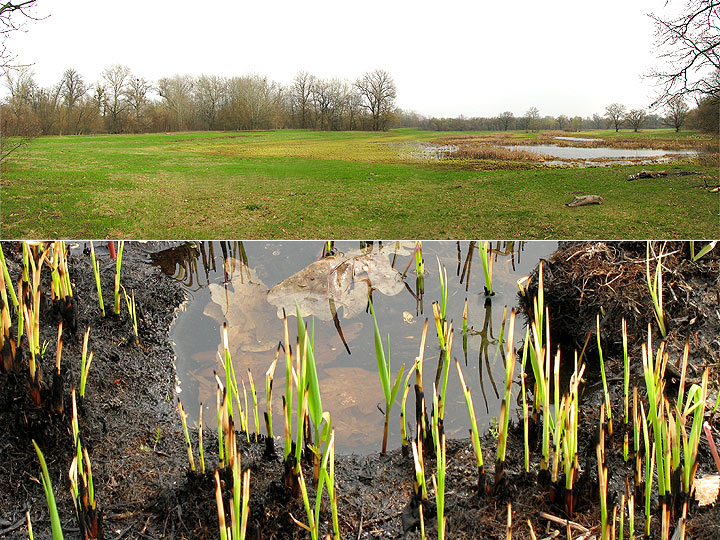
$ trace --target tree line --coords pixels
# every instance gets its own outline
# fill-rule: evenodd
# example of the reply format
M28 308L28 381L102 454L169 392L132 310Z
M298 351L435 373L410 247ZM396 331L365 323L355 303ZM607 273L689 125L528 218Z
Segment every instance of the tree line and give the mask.
M607 106L604 115L596 114L587 117L562 115L556 116L541 116L537 107L531 107L524 115L516 117L512 111L506 111L494 117L484 117L426 118L418 114L399 111L397 115L399 125L435 131L501 131L516 130L531 131L556 130L572 132L578 132L586 130L611 129L618 131L622 128L631 129L636 132L641 129L653 129L670 127L678 131L688 127L711 133L718 133L718 102L710 97L699 100L694 108L690 108L683 97L676 97L668 100L662 108L653 113L644 108L628 109L624 104L614 103Z
M303 71L299 72L289 85L283 85L257 74L232 77L176 75L153 81L137 76L127 66L115 65L103 71L99 81L90 84L76 69L66 69L58 83L50 87L42 87L36 83L34 73L28 68L6 71L5 82L9 95L2 104L0 129L4 135L30 136L60 134L164 132L192 130L254 130L288 128L300 128L326 130L385 130L396 122L396 86L389 73L380 69L366 73L352 82L337 78L323 79Z

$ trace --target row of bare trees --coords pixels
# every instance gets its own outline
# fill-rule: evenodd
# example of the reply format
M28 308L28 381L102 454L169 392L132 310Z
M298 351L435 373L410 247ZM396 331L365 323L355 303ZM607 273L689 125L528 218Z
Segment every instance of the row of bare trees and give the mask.
M396 116L396 87L390 74L382 69L368 72L354 82L336 78L322 79L305 72L299 72L290 85L282 85L257 74L234 77L176 75L153 82L133 74L128 66L114 65L102 72L100 80L89 85L75 69L67 69L58 83L50 88L42 88L35 81L33 71L26 69L7 70L5 82L10 94L3 104L2 129L7 135L70 134L105 132L113 133L193 130L248 130L285 128L312 128L326 130L386 130Z

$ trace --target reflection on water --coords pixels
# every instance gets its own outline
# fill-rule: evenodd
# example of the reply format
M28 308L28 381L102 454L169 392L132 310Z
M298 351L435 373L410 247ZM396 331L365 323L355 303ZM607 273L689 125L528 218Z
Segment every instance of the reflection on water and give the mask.
M552 144L548 145L524 145L502 146L507 149L525 151L555 157L561 159L597 165L607 164L607 163L590 161L603 159L613 163L629 163L629 160L647 159L653 162L670 161L670 156L687 155L685 156L697 155L697 151L689 150L668 150L643 148L639 149L632 149L601 147L588 148L572 146L560 146Z
M204 403L206 420L214 418L215 384L212 370L222 370L217 358L222 322L228 322L231 354L239 378L251 371L256 382L261 381L285 333L273 290L292 300L292 309L288 311L291 342L295 340L294 299L323 307L314 310L315 354L323 404L332 414L339 452L376 452L381 448L383 417L377 406L384 400L375 359L372 320L365 307L368 290L372 296L381 334L390 336L391 368L394 374L404 362L408 368L418 355L424 318L433 318L431 303L440 299L437 259L448 271L447 320L453 320L457 336L452 356L465 364L466 379L475 397L479 425L487 428L499 412L504 372L504 354L500 339L506 314L515 304L518 279L531 271L540 257L547 257L557 247L555 242L492 242L494 296L488 302L483 291L484 280L477 242L422 242L426 276L419 280L415 274L414 243L380 242L374 243L336 242L334 256L324 260L325 246L320 242L196 242L153 255L155 263L185 286L188 298L172 329L183 401L191 418L197 418L200 402ZM469 426L464 399L457 380L451 376L448 386L445 429L451 437L465 437ZM439 360L439 345L433 329L429 331L425 353L426 376L432 377ZM390 445L399 446L399 407L392 412ZM274 393L274 423L282 426L281 390ZM284 370L277 369L273 388L284 389ZM518 317L515 334L518 348L524 334ZM467 334L460 331L467 298ZM265 409L263 385L259 383L260 412ZM414 395L410 392L407 408L414 411ZM348 305L343 297L348 294L354 299ZM363 298L359 309L355 296ZM312 327L309 315L305 320Z

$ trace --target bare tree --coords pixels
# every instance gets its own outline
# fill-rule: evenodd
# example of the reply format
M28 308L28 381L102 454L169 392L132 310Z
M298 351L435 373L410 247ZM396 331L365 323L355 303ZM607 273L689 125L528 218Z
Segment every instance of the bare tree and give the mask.
M674 128L676 132L679 132L687 117L689 110L688 106L684 99L680 96L675 96L667 101L666 108L667 115L663 119L663 124Z
M540 119L539 110L535 107L530 107L524 116L527 118L527 128L533 131L537 131L539 127Z
M216 129L217 119L218 114L227 99L227 81L221 77L201 75L196 82L194 89L194 98L197 105L200 117L207 123L208 129L212 130Z
M180 130L184 130L188 128L192 111L192 97L191 95L194 84L193 78L187 76L176 75L168 78L163 78L158 81L158 91L170 113L169 124L169 129Z
M22 29L25 23L29 19L36 20L30 13L30 9L36 2L36 0L17 0L15 1L8 1L0 6L0 67L5 71L13 66L9 65L14 61L16 55L9 50L7 42L10 35L14 32Z
M647 112L643 109L633 109L624 116L624 122L631 128L636 132L640 129L647 118Z
M311 123L310 115L311 111L310 107L312 99L312 92L316 77L304 71L300 71L296 75L293 81L292 88L292 105L299 119L299 124L302 129L309 127Z
M105 83L107 120L109 123L109 131L113 133L117 133L122 132L126 113L129 108L129 103L126 98L127 90L126 86L131 76L131 72L129 67L120 65L114 65L103 71L102 76Z
M143 122L142 116L148 102L148 94L153 87L151 82L143 78L130 75L125 90L125 94L127 102L133 118L133 129L136 131L144 131L145 125Z
M663 67L653 70L649 75L657 80L661 92L654 105L664 102L675 96L693 95L698 98L709 96L720 97L720 0L686 0L684 8L679 16L673 18L650 14L656 26L656 42L660 58L664 63Z
M620 127L623 123L626 111L626 107L623 105L618 103L614 103L607 106L606 109L605 116L609 119L611 123L614 127L616 132L618 132Z
M363 106L369 111L372 118L372 130L377 131L386 129L390 115L394 109L396 96L396 89L394 81L388 72L384 70L378 69L364 75L355 82L355 87L364 99Z
M510 129L514 121L514 114L509 111L505 111L498 116L500 125L505 132Z

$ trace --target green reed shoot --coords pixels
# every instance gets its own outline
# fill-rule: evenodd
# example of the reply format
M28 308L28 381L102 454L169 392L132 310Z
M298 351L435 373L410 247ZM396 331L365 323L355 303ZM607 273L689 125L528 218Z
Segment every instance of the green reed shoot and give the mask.
M178 397L178 409L182 422L189 462L191 471L195 471L195 464L193 454L192 447L186 420L187 419L187 415L183 407L180 399Z
M121 267L122 255L124 247L124 241L119 241L116 262L116 270L114 286L114 312L116 316L120 314L120 281Z
M446 345L447 347L445 352L443 361L442 384L440 392L439 420L443 422L446 400L447 384L448 380L450 360L453 342L454 331L453 333L452 321L450 323L446 328L447 333L445 339Z
M17 311L18 310L19 304L18 298L13 287L12 283L13 283L10 277L7 265L2 248L2 246L0 243L0 265L4 279L6 287L10 290L10 293L12 300L13 305Z
M51 523L51 527L53 540L61 540L64 538L56 503L46 462L43 454L36 442L32 440L35 449L40 462L42 471L41 478L50 515Z
M224 468L225 463L224 448L223 425L223 411L226 410L225 405L225 390L216 372L214 370L213 373L217 384L216 391L216 400L217 422L218 436L219 454L219 467Z
M248 407L247 393L245 383L243 379L241 379L241 383L243 388L244 408L245 413L244 414L242 408L239 412L241 423L241 431L245 432L247 442L250 442L249 425L249 417L250 411Z
M410 387L409 381L411 376L418 369L419 357L416 357L414 365L409 370L404 382L404 390L401 402L400 422L402 451L403 456L407 456L409 453L409 445L407 436L406 419L406 402Z
M506 365L505 376L505 391L503 400L500 411L498 445L497 450L495 483L497 485L504 473L504 466L505 460L510 410L511 390L515 364L514 331L516 313L514 309L511 312L509 324L509 335L507 343Z
M28 536L29 540L34 540L34 538L31 520L30 516L29 511L26 511L26 519L28 531Z
M446 442L444 434L440 435L438 432L438 423L435 421L434 426L436 444L437 470L437 483L434 475L431 477L435 493L437 514L438 540L442 540L445 538L446 524L446 519L444 511L445 507L445 485L447 461ZM435 401L437 404L437 396L435 395Z
M303 361L300 375L305 383L297 388L300 391L308 390L308 412L315 428L315 440L319 446L320 434L320 427L323 413L319 382L317 374L316 363L313 350L314 348L314 343L307 331L307 328L301 316L299 305L296 302L296 310L298 334L298 340L303 349Z
M600 317L598 313L596 316L597 330L597 345L599 358L600 362L601 376L603 384L604 397L605 401L605 409L607 417L607 425L608 435L612 436L613 432L612 415L612 408L607 383L601 342L600 327Z
M385 401L383 440L381 454L386 454L389 425L389 421L391 409L394 404L404 370L405 364L402 365L391 388L390 384L391 377L390 356L390 344L388 335L388 352L386 357L372 302L368 301L374 325L374 337L377 366L384 395Z
M624 377L624 426L623 457L625 462L628 462L629 452L629 435L627 427L629 420L629 391L630 377L627 334L626 319L622 317L622 331L623 353Z
M216 487L215 491L216 505L217 506L220 535L221 540L228 540L228 531L232 530L226 526L224 504L222 496L222 491L218 469L216 469L214 474ZM231 531L229 536L232 536Z
M683 480L682 485L683 491L687 494L691 493L694 476L697 466L697 459L700 439L702 432L702 425L704 420L705 404L707 396L708 381L709 373L706 367L703 373L701 386L696 385L692 385L688 394L688 401L685 409L682 415L681 428L684 461L683 468ZM684 428L685 418L692 413L693 417L689 439Z
M94 242L90 241L91 264L92 264L95 280L101 314L102 317L105 317L105 310L101 286L100 273L99 262L96 260L93 243Z
M307 525L297 520L290 514L291 519L299 526L311 533L312 540L317 540L319 537L319 525L322 496L326 482L328 486L328 494L331 500L335 499L335 504L333 512L333 527L336 538L339 538L339 526L337 522L336 496L335 492L334 473L334 463L331 464L332 475L328 474L328 464L332 456L332 462L334 462L334 432L331 428L330 416L327 412L324 416L325 422L322 439L327 441L320 462L320 472L314 509L311 507L307 489L301 466L298 470L299 482L303 501L308 521Z
M487 241L483 242L480 242L480 252L485 282L485 295L490 296L494 295L492 284L492 249Z
M645 526L645 533L646 537L650 536L651 517L650 504L650 500L655 461L655 445L653 442L652 449L650 446L647 421L642 401L640 405L643 433L645 448ZM660 484L660 475L658 475L659 481Z
M642 348L643 367L648 399L648 416L647 420L652 424L655 443L656 458L656 462L658 474L658 491L660 498L664 497L666 492L665 473L663 467L664 461L663 432L660 418L658 416L659 406L662 402L662 387L661 382L663 378L664 369L661 368L664 348L664 343L661 343L660 349L657 356L657 363L653 367L650 326L648 329L648 341L649 349L644 342Z
M284 435L285 439L284 446L284 460L286 462L291 452L292 436L292 416L291 412L293 399L293 380L292 353L289 340L289 335L286 312L283 309L283 317L285 345L285 394L283 398L284 428Z
M135 304L134 290L131 291L131 296L128 296L124 286L122 286L124 296L127 308L131 321L135 338L135 343L139 344L138 326L137 319L136 302Z
M635 538L635 523L634 519L635 515L634 490L630 490L629 483L626 476L626 491L628 495L627 499L628 517L629 539L634 540Z
M416 274L418 278L424 276L424 262L422 254L422 241L417 241L416 248L414 253L415 257L415 262Z
M646 247L646 278L654 309L655 317L663 337L666 337L666 328L664 314L662 287L663 289L662 270L662 260L664 245L657 256L657 265L653 276L651 278L650 265L650 254L651 246L648 240Z
M205 472L204 447L203 444L203 405L201 401L200 406L198 424L198 435L199 455L201 470L201 472L204 476Z
M255 433L255 438L257 441L257 436L260 432L259 423L259 415L257 395L255 388L254 381L250 370L248 367L248 372L249 382L251 389L251 394L253 402L254 421Z
M75 444L76 452L75 458L77 459L78 475L83 476L82 457L82 447L79 432L79 425L77 413L77 405L76 401L75 390L73 389L71 393L71 399L72 407L71 426L74 444ZM76 491L74 494L77 499L79 494Z
M521 368L521 390L523 409L523 418L524 456L524 469L527 474L530 470L529 433L529 417L525 381L525 368L528 354L529 332L529 328L526 327L526 333L524 341Z
M695 242L691 240L690 243L691 259L694 263L696 261L708 253L713 250L717 243L717 240L713 241L706 245L696 254L695 251L695 245L694 247Z
M86 385L90 367L93 356L93 352L91 352L89 358L87 357L89 335L90 331L90 327L89 325L84 334L81 357L80 382L80 398L84 399Z
M411 445L412 447L413 459L415 470L415 491L421 493L421 497L423 501L428 500L427 487L425 479L424 464L422 449L422 438L418 436L417 441L412 441ZM418 444L420 447L418 450Z
M478 469L479 481L481 484L481 492L484 487L484 465L479 433L477 425L471 393L469 388L466 384L459 362L456 359L456 366L462 390L465 398L471 425L470 431L472 444L476 460L476 464Z
M602 427L602 410L601 415L599 442L596 447L596 451L598 467L598 477L600 498L601 514L601 534L602 540L610 540L608 524L607 503L607 491L608 469L605 463L604 436L604 431Z
M276 350L275 358L274 360L266 372L266 412L264 413L267 435L270 439L274 439L272 421L272 390L274 374L278 360L280 348L280 345Z

